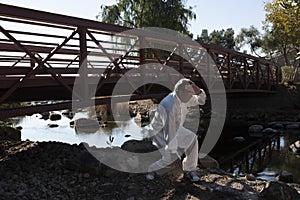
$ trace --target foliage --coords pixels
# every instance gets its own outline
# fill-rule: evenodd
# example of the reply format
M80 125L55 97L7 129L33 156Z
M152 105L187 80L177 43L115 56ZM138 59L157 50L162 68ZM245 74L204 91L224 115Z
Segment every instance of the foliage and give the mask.
M190 7L186 8L186 2L181 0L150 0L118 0L116 4L108 6L104 5L101 5L101 11L97 17L97 18L101 17L102 22L120 25L128 27L138 28L149 27L162 27L175 30L188 35L188 22L191 20L196 19L196 14L191 10L194 8Z
M292 66L282 66L281 68L282 78L282 82L299 82L300 80L300 71L297 72L296 76L295 77L294 71L294 67Z
M282 82L288 82L292 81L293 75L293 71L294 71L292 66L283 66L281 67L282 77Z
M300 49L300 0L275 0L265 4L266 15L265 24L264 28L269 35L273 45L276 44L276 47L284 57L286 65L291 65L287 55L293 50L299 53Z
M244 46L247 45L251 46L250 47L251 53L255 53L258 57L260 55L256 52L263 47L263 44L264 40L262 35L259 31L258 29L253 26L249 27L251 28L242 28L240 32L236 37L235 39L236 45L236 49L238 50Z
M234 31L232 28L230 28L226 29L226 31L223 29L219 31L217 30L215 30L208 35L208 31L206 29L202 30L201 36L198 36L196 40L202 42L202 43L219 45L229 49L234 49L235 46Z

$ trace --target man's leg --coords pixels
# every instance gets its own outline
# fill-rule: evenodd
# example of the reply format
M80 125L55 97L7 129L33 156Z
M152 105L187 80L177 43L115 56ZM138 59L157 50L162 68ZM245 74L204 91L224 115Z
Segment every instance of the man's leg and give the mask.
M167 167L171 165L177 158L176 158L169 153L171 152L164 150L166 149L163 148L159 149L159 150L162 156L163 157L159 160L150 165L148 169L148 172L153 172Z
M183 163L183 169L186 173L187 177L191 179L193 181L200 181L200 179L196 173L198 162L198 142L197 135L195 134L191 131L183 127L179 127L178 137L178 141L179 147L184 149L186 157L184 159L182 165Z

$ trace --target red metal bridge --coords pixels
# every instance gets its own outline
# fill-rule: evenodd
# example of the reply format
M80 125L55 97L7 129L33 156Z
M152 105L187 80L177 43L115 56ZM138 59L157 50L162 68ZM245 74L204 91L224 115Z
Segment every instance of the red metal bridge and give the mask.
M32 107L24 105L20 107L0 109L0 119L25 114L61 109L71 108L74 82L82 77L84 94L75 94L80 100L82 96L91 93L90 88L93 83L95 88L96 103L109 103L114 86L121 76L131 69L138 68L144 64L151 63L156 63L162 66L170 66L184 76L190 78L205 89L205 83L191 61L197 62L193 57L197 58L201 57L199 51L192 50L194 43L184 42L163 36L156 37L143 31L134 33L129 28L83 19L13 6L0 4L0 105L14 102L47 101L53 100L54 104L39 105ZM209 54L218 70L224 84L227 93L248 93L258 92L268 93L276 91L278 84L278 66L270 61L212 45L200 44ZM161 97L169 91L165 88L154 84L148 84L135 92L131 99L140 99ZM167 51L159 50L159 45L165 44L173 50ZM178 77L169 74L165 81L177 81ZM189 55L190 61L177 55L182 54ZM147 72L154 77L156 72L151 71ZM140 48L146 44L147 48Z

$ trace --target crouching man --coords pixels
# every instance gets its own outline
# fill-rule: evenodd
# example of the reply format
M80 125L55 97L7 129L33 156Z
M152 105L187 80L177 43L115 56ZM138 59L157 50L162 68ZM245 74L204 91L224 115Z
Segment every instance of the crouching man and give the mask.
M153 136L153 142L157 147L162 155L161 159L155 162L148 167L148 173L145 177L149 180L153 180L155 177L155 171L174 165L181 158L180 151L183 149L186 156L182 162L182 167L186 177L195 182L201 180L196 173L198 162L198 144L197 135L183 126L189 106L204 105L206 101L206 95L203 89L201 89L190 80L185 78L180 80L175 84L174 91L167 96L161 101L153 118L150 124L144 128L143 133L148 137Z

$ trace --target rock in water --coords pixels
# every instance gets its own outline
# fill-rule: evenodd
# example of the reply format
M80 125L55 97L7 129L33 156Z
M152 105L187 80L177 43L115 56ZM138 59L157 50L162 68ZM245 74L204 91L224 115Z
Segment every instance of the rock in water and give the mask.
M75 128L76 132L81 133L95 133L99 128L99 124L97 120L82 118L75 120Z

